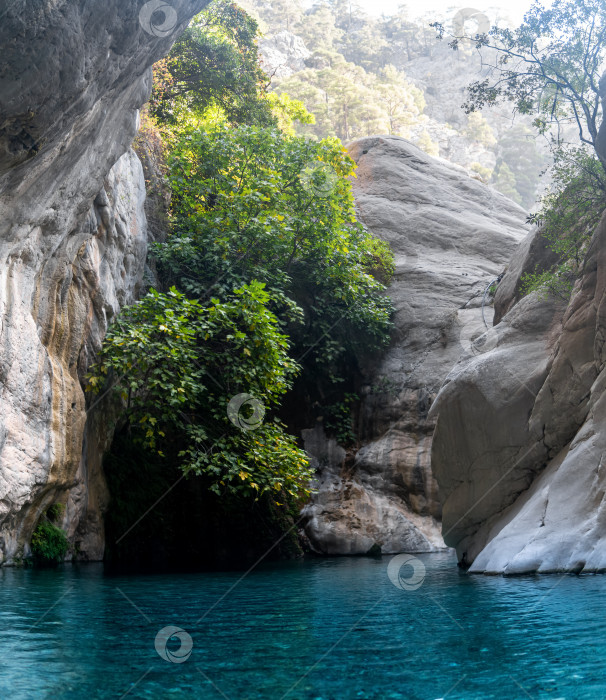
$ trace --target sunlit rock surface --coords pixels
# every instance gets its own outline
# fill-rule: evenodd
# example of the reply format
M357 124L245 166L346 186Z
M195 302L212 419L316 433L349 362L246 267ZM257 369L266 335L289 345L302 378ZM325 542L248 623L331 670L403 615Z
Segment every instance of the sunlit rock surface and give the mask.
M348 150L359 165L354 188L360 220L376 235L389 242L395 255L396 271L388 292L396 308L393 342L385 355L367 369L358 433L363 445L355 454L326 454L326 446L316 436L307 447L320 465L317 494L303 512L309 517L304 531L316 551L334 554L358 554L370 551L428 551L445 546L438 532L441 509L436 482L431 473L430 458L435 419L428 413L441 384L462 353L470 351L473 339L487 329L482 317L482 300L488 284L502 273L515 248L527 232L525 212L513 202L469 176L462 168L428 156L402 137L369 137L353 143ZM487 324L491 322L492 308L484 309Z
M306 60L311 56L311 52L307 49L302 38L288 31L284 30L270 37L261 39L259 43L259 51L261 58L261 65L268 76L287 77L306 68Z

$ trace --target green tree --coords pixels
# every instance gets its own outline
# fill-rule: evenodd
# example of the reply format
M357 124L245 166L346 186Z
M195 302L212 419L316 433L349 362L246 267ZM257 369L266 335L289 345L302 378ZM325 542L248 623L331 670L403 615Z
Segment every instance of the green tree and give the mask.
M439 156L439 145L431 139L431 137L427 131L423 130L419 137L414 139L414 143L425 152L429 155L436 157Z
M210 489L218 494L229 492L257 495L268 493L275 497L283 490L292 495L307 491L310 474L307 459L294 440L276 420L263 420L265 412L278 405L279 399L291 385L297 366L288 356L288 340L279 330L277 319L268 308L270 296L261 283L253 282L234 290L223 302L214 297L205 305L186 297L174 288L164 294L153 290L140 301L124 310L106 337L97 371L90 379L93 386L99 385L104 376L117 376L134 438L163 456L165 449L176 452L183 472L205 476ZM235 415L230 414L230 399L239 395L246 397L243 404L235 406Z
M469 139L477 142L490 149L496 145L497 140L492 129L484 117L478 112L473 112L468 115L466 126L462 133Z
M150 449L174 456L185 472L201 475L216 494L231 492L279 497L307 492L310 473L306 457L277 418L281 401L301 367L315 378L333 384L352 371L358 357L384 346L389 337L391 304L378 277L387 281L394 268L390 248L373 237L356 220L350 178L355 165L337 141L311 142L268 129L220 126L210 133L193 127L182 133L169 162L172 191L172 230L166 242L156 245L154 250L167 292L152 291L138 303L124 310L109 330L97 369L89 381L95 389L105 385L104 378L117 378L133 436ZM248 396L236 418L230 413L234 397Z
M276 82L276 91L285 92L302 101L308 110L314 114L316 119L315 125L310 129L302 128L301 133L313 134L320 138L326 135L334 135L346 142L358 137L375 133L389 133L408 136L410 127L417 121L424 108L423 92L408 82L403 73L388 65L377 74L366 72L362 67L347 61L339 54L333 56L329 67L315 70L308 69Z
M495 169L493 176L494 187L503 194L519 204L521 204L521 198L516 187L516 180L514 174L506 162L502 161Z
M229 0L216 0L196 17L175 43L168 58L156 66L156 77L150 105L152 113L159 121L175 123L181 113L202 116L209 107L219 106L230 121L237 123L253 123L269 125L275 123L270 106L265 97L265 87L267 77L260 68L257 45L259 33L257 22L241 8Z
M600 128L604 115L601 102L606 96L606 79L599 80L606 58L606 0L555 0L547 10L538 2L534 3L519 27L514 30L493 27L488 33L471 37L454 36L450 44L455 50L463 39L473 38L477 48L483 52L485 62L490 68L489 76L470 85L466 111L473 111L504 100L512 102L519 113L536 115L534 122L540 132L546 133L553 124L573 124L577 128L580 142L591 147L606 171L606 133L603 126L600 137ZM442 37L445 28L438 23L434 23Z
M385 45L382 51L385 63L400 66L416 57L421 52L420 29L417 23L411 21L406 6L400 6L395 14L384 18L382 22L382 33L385 38Z
M536 144L536 135L527 127L521 124L516 124L502 134L499 140L497 148L497 161L496 168L500 167L501 163L506 163L513 174L515 179L515 188L519 195L522 205L529 210L536 201L536 194L541 172L548 166L548 158L546 152L539 151Z
M376 90L379 96L379 100L387 115L389 127L387 133L405 136L409 136L409 127L414 124L422 113L425 105L422 91L416 88L407 82L403 74L398 71L393 65L387 65L379 74L379 81L376 86Z
M335 47L344 56L346 60L374 72L383 67L381 60L382 53L387 46L387 42L379 22L365 13L359 5L349 0L331 0L330 4L332 8L337 28L341 29L343 33Z
M383 286L375 279L376 274L388 279L393 262L388 248L357 223L350 181L355 165L338 142L327 140L318 143L286 136L272 130L242 127L237 130L222 128L209 133L198 130L187 133L176 148L171 163L174 215L173 232L165 244L156 246L156 253L170 281L192 297L202 299L211 294L219 295L257 279L275 293L278 313L295 337L298 351L309 350L308 357L320 364L328 364L348 348L383 345L389 331L390 302L382 295ZM300 330L297 304L305 309L305 325ZM325 338L326 328L339 321L338 327Z
M364 133L365 121L368 117L367 106L371 101L368 88L365 84L368 78L362 68L346 61L339 55L335 55L333 64L328 67L318 70L307 69L290 77L276 82L278 92L285 92L304 102L307 109L315 115L317 127L311 131L320 138L327 135L334 135L346 142Z
M539 235L545 239L549 248L556 254L556 263L550 267L537 269L523 276L523 289L525 293L537 290L551 293L564 299L570 296L575 280L582 269L584 256L589 242L606 206L606 176L600 162L587 147L563 147L556 151L550 190L543 199L540 211L528 218L539 227Z
M329 6L325 4L319 4L313 7L311 11L307 13L299 31L300 36L304 39L306 45L312 52L323 51L331 53L335 53L344 36L344 30L337 27L334 14Z
M552 268L537 270L524 276L524 291L544 290L567 299L582 265L587 244L606 203L606 125L604 121L606 102L606 73L600 77L606 58L606 0L556 0L549 9L535 2L516 30L493 28L487 33L473 37L476 47L484 56L490 69L488 77L469 85L469 98L465 106L468 112L503 101L511 101L516 112L535 115L534 124L540 134L550 134L553 159L551 188L542 201L540 210L528 219L540 225L539 235L546 239L548 247L556 254L557 262ZM524 171L528 170L528 163L513 171L501 154L495 170L496 186L510 196L514 187L518 193L524 189ZM580 146L568 143L570 125L576 129ZM449 45L456 49L464 37L455 36ZM441 37L444 32L443 26L435 23Z
M315 124L315 117L305 107L302 101L291 98L287 93L268 93L267 99L271 108L279 129L288 136L295 136L295 121L302 125L311 125Z
M332 98L324 88L325 86L318 78L317 70L309 69L297 73L292 76L274 81L273 87L280 96L285 94L301 102L314 117L313 124L305 123L298 125L297 134L316 138L336 137L336 132L332 120Z

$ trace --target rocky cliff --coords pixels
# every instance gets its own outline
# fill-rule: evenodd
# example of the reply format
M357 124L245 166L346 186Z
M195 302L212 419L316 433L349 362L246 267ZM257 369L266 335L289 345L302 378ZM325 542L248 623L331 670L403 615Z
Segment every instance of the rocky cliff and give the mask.
M261 65L269 77L286 77L306 68L306 60L311 56L311 52L306 48L305 44L301 38L286 30L269 37L263 38L259 43L259 51L261 58Z
M494 324L466 348L458 363L447 376L428 417L437 421L430 457L442 507L442 533L446 544L456 547L460 562L474 572L505 574L606 571L606 528L604 460L605 456L606 368L606 216L594 234L570 301L535 294L524 297L521 281L525 273L550 269L558 259L538 230L533 230L517 248L496 291ZM599 157L606 161L606 122L602 122L595 145ZM606 72L598 83L603 105L606 109Z
M111 437L111 423L99 419L92 404L87 409L81 384L110 321L122 305L131 302L140 289L146 253L145 189L140 162L129 147L135 133L139 107L146 101L151 85L151 64L165 53L190 18L206 4L206 0L171 0L170 4L129 0L60 0L38 3L13 2L0 4L0 401L0 562L9 563L25 552L32 531L43 509L55 501L67 505L63 524L77 552L84 558L100 559L104 547L99 513L107 496L100 467L101 454Z
M517 245L527 232L524 211L505 197L468 176L462 168L430 157L402 137L369 137L352 143L349 150L359 166L354 188L360 220L375 234L390 243L395 255L396 273L388 291L396 307L394 339L385 357L367 369L357 433L364 446L352 456L324 436L321 425L305 433L306 447L316 458L319 468L318 493L304 512L307 517L305 532L314 550L330 554L359 554L369 552L431 551L444 546L439 528L441 509L437 485L431 473L430 458L435 419L428 412L444 379L462 353L475 353L475 338L486 330L481 307L486 288L503 270ZM490 324L492 309L485 308L486 322Z
M604 471L606 408L606 222L603 218L593 237L584 266L569 303L532 296L519 298L520 275L545 259L539 235L534 231L517 251L496 297L498 324L487 334L492 338L486 353L463 358L450 374L433 408L439 416L434 440L433 461L443 503L443 527L446 543L456 547L460 558L474 572L515 574L531 572L582 571L606 571L606 513L605 506L606 480Z
M321 424L305 432L305 444L319 466L318 492L305 510L305 533L315 551L331 554L433 550L444 546L438 524L443 512L445 540L479 571L599 567L599 554L587 554L599 539L602 488L600 439L603 326L603 227L597 232L586 271L569 306L519 297L519 274L546 253L535 238L519 248L495 299L498 327L489 331L490 310L481 308L488 284L501 274L525 230L525 212L457 167L433 158L398 137L372 137L355 142L349 149L359 166L355 192L360 217L370 230L390 243L396 256L396 275L388 291L396 306L394 341L385 356L366 368L357 433L363 447L348 453L324 435ZM100 459L113 437L112 406L104 394L86 403L82 385L111 319L142 290L149 232L144 208L145 186L141 164L130 146L151 82L150 65L167 52L182 27L207 1L59 0L32 5L17 1L0 7L0 334L0 563L9 564L26 554L31 533L46 506L59 502L66 506L62 524L79 558L100 559L104 545L102 514L108 498ZM585 480L576 500L565 485L572 479ZM432 435L440 412L433 452L437 479L431 474ZM445 379L435 411L431 405Z

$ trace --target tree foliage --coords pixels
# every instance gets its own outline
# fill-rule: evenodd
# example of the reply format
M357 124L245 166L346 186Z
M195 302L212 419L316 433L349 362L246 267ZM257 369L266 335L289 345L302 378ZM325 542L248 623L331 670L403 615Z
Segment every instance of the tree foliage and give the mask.
M153 152L166 154L165 170L171 195L167 239L151 248L158 284L136 303L123 309L108 331L98 361L88 377L93 392L116 390L121 402L120 441L130 446L126 481L138 474L141 460L153 467L140 470L154 482L142 489L150 499L175 471L200 479L190 491L203 490L207 504L212 493L222 496L221 503L259 505L258 517L280 515L279 523L287 521L298 498L308 496L312 474L307 457L284 423L290 416L282 409L298 376L321 387L336 407L349 389L340 382L351 377L365 355L386 346L390 336L392 305L384 292L395 265L389 248L357 223L350 178L355 177L355 165L337 139L311 141L295 135L294 122L312 126L315 121L295 95L268 93L257 55L258 23L234 4L218 0L203 12L176 43L168 58L156 65L148 125L162 146ZM296 5L274 0L288 27L299 19ZM402 117L395 102L391 114L394 124Z
M354 163L337 141L312 142L299 137L287 137L274 130L243 127L236 130L221 128L209 133L197 129L186 134L175 148L171 164L174 205L174 230L167 242L156 247L156 253L171 283L178 283L187 294L200 298L225 292L255 279L264 282L274 295L274 302L285 327L289 329L297 352L306 352L307 359L330 369L342 356L361 347L378 348L389 334L391 306L377 277L388 282L394 267L390 249L365 230L356 220L353 196L348 178L354 174Z
M361 353L382 347L389 337L391 305L378 278L388 281L394 267L388 247L370 235L356 220L350 181L355 165L337 141L311 142L270 129L220 126L208 131L198 128L186 129L174 146L169 164L172 194L172 227L167 240L153 249L168 292L151 291L143 300L124 310L109 332L91 385L101 388L105 378L118 380L133 436L153 451L176 450L183 471L203 476L216 493L234 492L259 496L306 493L310 476L307 459L277 418L280 402L301 367L328 382L338 381ZM260 406L265 418L250 428L247 406ZM230 401L240 396L249 397L234 422Z
M513 103L518 113L535 115L534 123L541 133L546 133L552 125L575 124L580 142L593 148L602 165L606 170L606 155L598 146L598 134L603 117L602 102L606 86L600 86L600 75L606 61L606 2L602 0L555 0L549 9L535 1L518 29L492 27L488 34L481 34L474 37L454 36L449 44L456 50L463 39L473 39L478 50L482 52L486 63L491 69L488 77L474 82L469 86L469 98L465 106L467 111L474 111L504 100ZM440 35L444 34L444 26L434 23ZM562 133L558 132L555 138L560 144Z
M464 107L470 112L508 100L517 112L534 116L534 125L540 134L550 136L554 161L549 192L543 197L540 210L528 220L541 226L539 233L557 257L557 263L549 269L536 269L522 278L524 292L539 290L567 299L582 267L584 254L590 238L606 204L606 135L603 121L606 96L606 74L600 78L606 59L606 2L602 0L555 0L548 9L536 1L515 30L492 27L488 33L469 37L453 36L450 46L456 50L463 39L472 39L490 69L488 77L471 83L468 89L469 98ZM508 188L513 192L528 163L522 162L515 174L503 159L497 163L497 185L503 192ZM571 125L576 131L577 139L571 143ZM434 22L441 38L445 27Z
M546 239L549 248L556 253L557 262L549 269L538 269L523 276L523 289L525 293L537 290L550 293L567 300L572 290L574 282L582 268L584 255L594 230L599 221L606 206L606 175L599 160L585 147L561 147L556 154L551 190L544 198L539 212L529 218L540 227L539 235Z
M505 161L498 163L493 174L493 184L497 190L517 203L521 204L521 199L516 188L516 181L515 176L511 169Z
M154 85L151 101L152 114L161 121L175 122L182 112L202 116L210 106L219 106L229 121L236 123L250 123L270 125L275 123L270 104L267 100L263 87L268 78L259 66L257 43L259 31L257 22L239 6L229 0L216 0L195 18L177 40L168 58L156 65Z
M388 133L410 137L410 127L418 121L424 106L423 92L407 81L403 73L389 65L374 74L366 72L361 66L348 62L339 54L327 56L325 67L304 70L290 77L273 81L277 93L286 93L300 100L315 116L314 125L301 129L301 133L321 138L328 135L335 136L345 142L357 137L380 133Z
M235 424L229 419L228 404L233 395L250 394L268 412L290 386L298 366L288 357L288 339L279 331L277 319L267 307L269 295L260 281L234 290L225 302L213 297L206 306L172 288L166 294L151 290L146 297L125 310L109 332L103 348L97 376L90 378L94 386L105 374L121 377L119 385L136 438L147 447L162 453L158 448L171 439L179 444L178 456L183 472L205 475L210 489L218 493L229 491L258 494L285 491L292 494L306 490L310 476L305 455L277 421L269 420L247 427L246 405Z

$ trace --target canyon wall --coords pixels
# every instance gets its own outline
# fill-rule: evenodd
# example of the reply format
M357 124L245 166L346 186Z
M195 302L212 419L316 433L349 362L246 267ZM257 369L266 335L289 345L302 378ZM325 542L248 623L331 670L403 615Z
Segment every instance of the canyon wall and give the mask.
M443 531L446 542L457 549L460 560L474 572L517 574L533 572L606 571L606 480L604 466L606 451L606 219L602 219L591 241L582 272L569 301L535 294L520 298L520 279L524 272L549 263L549 256L536 231L518 248L495 299L498 324L486 334L490 339L485 353L464 356L445 381L433 409L438 416L433 448L433 462L443 504Z
M371 231L392 245L397 269L388 291L396 307L394 338L386 354L365 368L357 433L362 447L352 454L326 438L320 424L304 433L305 443L318 468L318 491L304 510L306 536L313 550L327 554L436 550L444 546L438 522L443 515L445 541L478 570L502 571L600 568L601 498L601 388L603 365L603 226L597 234L585 273L569 306L519 295L519 274L547 254L537 239L529 239L518 249L496 296L497 327L489 330L491 309L482 307L488 285L501 274L526 231L524 211L456 166L428 156L402 138L365 137L349 148L359 167L354 187L360 219ZM0 304L0 563L10 564L27 555L31 533L45 508L56 502L66 505L62 523L77 558L101 559L104 546L102 514L109 500L100 461L113 436L114 409L109 394L86 399L82 386L112 317L143 290L149 227L144 213L145 185L141 164L130 146L137 127L138 111L151 90L151 64L166 53L191 16L206 6L208 0L172 0L170 4L125 0L47 0L34 6L19 0L0 8ZM436 415L440 414L433 446L436 481L429 466ZM584 483L574 499L567 479ZM562 549L555 545L571 532Z
M27 544L42 510L56 501L66 505L63 525L78 556L98 560L104 551L100 512L108 499L101 470L101 454L111 438L111 410L106 406L100 419L98 398L86 405L82 385L109 322L123 304L131 303L141 288L147 247L147 229L143 207L145 188L141 166L134 152L128 150L136 131L139 107L147 100L151 85L151 64L164 55L191 17L205 6L208 0L171 0L170 5L132 0L48 0L34 5L23 0L0 5L0 338L0 561L8 564L27 553Z
M363 447L351 456L324 435L321 425L304 432L306 448L315 458L319 469L317 493L305 510L305 533L314 551L330 554L360 554L370 552L432 551L444 547L439 524L441 509L437 484L431 472L430 458L435 419L428 413L442 383L463 352L474 352L474 339L485 331L492 318L492 308L481 309L487 286L501 274L517 245L527 233L526 213L512 201L473 178L459 166L429 156L399 136L365 137L348 148L358 167L354 188L359 219L376 235L390 244L395 256L396 272L388 290L396 309L392 342L386 354L366 368L359 422L355 429Z

